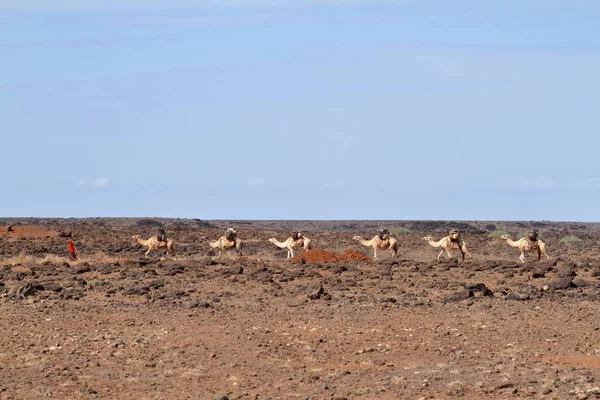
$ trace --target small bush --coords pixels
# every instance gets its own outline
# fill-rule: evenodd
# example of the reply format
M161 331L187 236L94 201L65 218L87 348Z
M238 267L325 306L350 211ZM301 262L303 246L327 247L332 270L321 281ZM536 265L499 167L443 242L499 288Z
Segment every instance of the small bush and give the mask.
M569 236L565 236L560 239L560 242L565 243L569 243L580 242L582 239L572 235L567 235Z
M516 240L520 239L524 237L528 237L530 235L530 231L528 231L524 232L518 233L515 240ZM538 232L538 240L542 240L543 238L543 234L542 232Z
M503 235L509 235L508 232L504 231L500 231L496 230L497 231L493 231L488 234L488 237L493 238L498 238L502 236Z
M402 235L410 234L411 232L411 230L405 227L396 227L398 228L394 228L390 229L390 233L395 236Z

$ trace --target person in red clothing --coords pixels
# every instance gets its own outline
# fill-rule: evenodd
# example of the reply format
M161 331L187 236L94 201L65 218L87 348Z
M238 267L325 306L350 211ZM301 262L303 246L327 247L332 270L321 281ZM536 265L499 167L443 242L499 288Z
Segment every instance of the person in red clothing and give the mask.
M71 239L68 240L68 245L69 257L71 260L75 260L77 259L76 252L74 245Z

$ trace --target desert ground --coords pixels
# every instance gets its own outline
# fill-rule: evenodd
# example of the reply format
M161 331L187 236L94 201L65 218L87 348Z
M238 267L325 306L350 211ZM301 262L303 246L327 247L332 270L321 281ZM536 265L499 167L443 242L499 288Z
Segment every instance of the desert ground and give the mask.
M600 224L535 221L513 222L467 221L205 221L193 219L125 218L53 219L3 218L0 227L0 399L373 399L512 399L600 399ZM524 264L519 261L519 251L498 237L504 232L516 240L532 227L537 227L552 259L539 261L529 253ZM440 240L451 227L459 228L473 257L459 263L456 252L451 260L423 240L424 235ZM399 243L399 257L392 259L390 251L381 251L379 260L372 259L373 250L351 240L354 235L372 238L380 227L388 228ZM134 233L150 239L162 225L178 250L177 260L158 251L144 257L145 249L131 238ZM301 229L315 247L307 252L298 249L294 260L286 260L287 252L267 242L272 236L283 242L292 229ZM244 242L243 257L230 250L218 259L208 246L233 225ZM69 260L66 244L72 239L79 259Z

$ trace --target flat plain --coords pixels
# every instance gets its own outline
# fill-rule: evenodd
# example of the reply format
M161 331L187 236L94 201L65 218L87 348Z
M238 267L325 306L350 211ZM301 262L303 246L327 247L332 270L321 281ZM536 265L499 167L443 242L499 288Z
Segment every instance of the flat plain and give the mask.
M600 398L600 224L538 221L512 222L474 221L213 221L156 218L4 219L0 223L0 399L375 399L423 399L486 398L577 399ZM515 240L533 227L537 227L552 259L539 261L530 253L522 265L517 250L498 237L505 232ZM449 259L422 239L425 235L440 240L452 227L460 229L473 257L461 263L454 257ZM177 260L157 252L144 256L145 249L131 238L135 233L149 239L159 226L164 226L179 252ZM389 251L381 251L379 260L372 259L372 250L352 240L352 236L374 237L379 227L388 228L399 243L399 257L393 259ZM283 242L293 229L300 229L312 240L315 250L297 250L296 260L286 260L287 252L267 242L272 236ZM242 258L230 251L217 258L207 243L218 238L231 225L245 242ZM68 260L67 239L73 239L79 260Z

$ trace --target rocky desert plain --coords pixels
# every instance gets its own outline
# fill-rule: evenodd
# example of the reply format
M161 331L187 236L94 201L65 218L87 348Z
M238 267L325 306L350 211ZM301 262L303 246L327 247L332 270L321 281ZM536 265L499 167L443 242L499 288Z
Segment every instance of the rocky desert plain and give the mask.
M67 219L2 218L0 224L0 399L304 399L577 399L600 398L600 224L538 221L508 222L472 221L240 221L151 218L105 218ZM508 245L499 235L524 236L532 226L538 229L552 259L537 261L535 254L527 254L525 263L519 262L519 250ZM440 240L452 228L459 228L473 257L462 261L447 257L422 239L425 235ZM400 245L397 259L384 249L375 261L372 250L351 239L356 235L372 238L381 226L389 229ZM162 225L178 250L178 258L145 250L132 236L152 237ZM208 245L232 225L244 242L243 257L228 251L218 258ZM272 236L283 242L295 228L312 240L313 250L298 250L293 260L286 260L287 251L268 243ZM70 261L66 246L71 238L79 259Z

